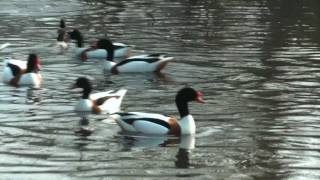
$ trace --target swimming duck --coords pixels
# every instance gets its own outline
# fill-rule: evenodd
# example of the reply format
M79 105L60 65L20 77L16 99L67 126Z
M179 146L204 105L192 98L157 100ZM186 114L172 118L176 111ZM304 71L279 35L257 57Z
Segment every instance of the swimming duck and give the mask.
M6 58L4 62L4 64L3 81L13 86L30 85L34 87L40 87L42 80L42 78L39 72L41 67L39 57L35 54L29 54L28 60L26 61L18 60L10 58Z
M110 40L106 39L104 39L103 48L108 52L106 60L103 61L103 64L104 70L108 71L114 74L116 74L124 72L155 72L159 73L167 64L167 63L173 59L173 57L166 56L165 54L152 54L133 56L117 63L113 61L114 57L114 48L115 48L113 44Z
M188 102L195 101L200 103L204 103L203 94L189 87L187 87L178 91L175 99L176 105L180 114L180 120L170 117L159 114L138 112L134 112L122 113L120 112L110 115L110 118L114 119L123 131L130 132L149 134L166 135L164 134L180 135L195 134L196 128L195 123L193 117L189 113L188 106Z
M166 56L165 54L151 54L147 55L143 55L133 56L129 58L118 63L108 60L104 60L103 63L104 70L109 71L114 74L116 74L126 72L130 73L131 72L138 73L149 72L153 72L160 73L163 68L167 65L167 63L173 59L173 57Z
M57 32L58 34L56 45L58 47L62 50L66 49L70 46L68 45L69 41L69 36L66 30L66 27L65 22L62 18L60 21L60 23L59 27L60 27Z
M83 39L84 39L82 34L79 30L75 29L72 31L68 32L70 39L72 39L76 41L77 46L76 55L80 57L82 61L86 61L88 59L105 59L107 56L107 51L102 47L104 47L105 39L100 39L93 44L92 46L87 48L83 47ZM114 57L120 58L123 57L128 57L130 53L132 47L123 43L119 43L115 42L114 44L113 42L114 50Z
M122 100L127 91L128 90L122 89L115 91L111 90L111 91L90 94L92 90L92 86L88 78L84 77L81 77L77 79L75 84L74 84L73 88L79 88L83 89L82 96L82 97L75 107L75 111L82 112L90 112L98 114L103 112L106 113L114 113L119 111L121 106Z

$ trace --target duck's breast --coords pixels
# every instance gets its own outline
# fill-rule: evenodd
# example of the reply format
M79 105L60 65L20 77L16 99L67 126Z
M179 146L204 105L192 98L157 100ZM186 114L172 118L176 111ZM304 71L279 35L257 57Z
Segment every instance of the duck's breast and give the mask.
M82 99L76 104L75 109L75 111L84 112L92 112L93 102L91 100L87 99Z
M58 41L55 43L55 47L57 47L59 49L67 49L69 46L70 45L66 42L62 41Z
M20 85L30 85L34 87L40 87L42 79L40 74L36 73L25 73L27 74L23 74L20 79L18 83Z
M181 128L181 134L187 135L190 134L195 134L196 130L196 127L194 119L192 115L188 115L186 116L181 119L180 119L179 123Z

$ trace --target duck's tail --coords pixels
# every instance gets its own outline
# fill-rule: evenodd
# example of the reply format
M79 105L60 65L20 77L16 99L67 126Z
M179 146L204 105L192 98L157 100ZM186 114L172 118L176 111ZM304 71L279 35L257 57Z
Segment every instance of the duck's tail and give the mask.
M10 43L5 43L1 45L0 46L0 50L4 49L11 45Z
M114 91L110 91L106 92L106 94L102 97L98 99L96 99L97 103L99 103L100 106L102 110L106 110L108 114L109 113L115 113L119 111L120 111L121 107L122 101L127 91L126 89L119 89L121 90ZM102 102L97 102L100 101Z

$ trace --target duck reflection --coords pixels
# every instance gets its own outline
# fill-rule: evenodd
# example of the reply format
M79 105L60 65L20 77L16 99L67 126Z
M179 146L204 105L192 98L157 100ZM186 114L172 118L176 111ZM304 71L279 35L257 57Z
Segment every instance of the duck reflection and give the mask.
M162 72L158 72L156 73L152 73L152 75L149 80L152 82L159 82L165 84L169 84L167 83L173 82L173 79L169 76L166 74Z
M88 120L89 113L76 113L80 116L79 125L79 129L75 131L75 134L83 138L85 138L91 135L94 129L93 128L89 126L89 118Z
M166 136L145 136L133 134L120 134L120 140L124 146L124 150L130 150L133 148L139 148L144 147L142 148L159 147L165 147L170 146L179 145L179 149L176 156L175 165L178 168L189 168L190 166L190 159L189 159L191 152L195 147L195 135L184 135L180 137Z
M26 103L29 104L36 104L40 103L42 99L41 95L40 91L41 92L39 88L28 88L26 91Z
M189 168L190 166L189 155L190 157L191 151L191 150L195 148L195 136L193 135L185 135L180 138L179 149L179 150L176 156L175 166L178 168Z
M119 137L120 137L120 140L126 150L129 150L133 148L140 148L161 147L165 147L170 145L174 145L179 143L179 138L172 136L145 136L137 134L135 134L121 133Z
M85 154L86 148L92 141L89 137L93 132L93 128L90 128L89 123L89 119L88 117L90 113L86 113L80 112L76 114L80 117L80 119L78 123L79 128L74 132L77 137L74 141L75 146L79 151L79 161L81 161L85 160ZM81 167L77 167L79 168L80 171L81 169Z
M176 82L168 74L161 72L157 72L159 73L125 73L121 74L121 77L126 77L123 79L126 79L127 83L132 86L135 86L146 83L157 84L175 84ZM101 81L107 86L111 84L114 84L115 81L117 81L115 76L119 76L117 75L113 75L108 72L104 72L104 81ZM136 79L138 79L143 80L138 82L137 82Z
M179 150L176 156L177 160L175 162L175 166L178 168L189 168L190 166L189 158L190 150L183 149L179 148Z

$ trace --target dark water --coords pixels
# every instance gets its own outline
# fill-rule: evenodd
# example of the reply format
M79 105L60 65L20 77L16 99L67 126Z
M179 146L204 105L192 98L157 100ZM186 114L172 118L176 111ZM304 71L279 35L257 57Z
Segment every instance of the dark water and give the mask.
M0 44L8 42L11 46L0 52L0 57L13 56L25 60L28 53L35 52L40 55L43 67L44 86L40 89L14 88L0 83L0 179L295 179L320 179L320 127L319 123L320 111L319 91L320 87L320 33L320 2L316 0L262 0L256 1L228 0L122 1L84 0L1 0L0 5ZM173 100L176 91L187 84L204 92L207 104L202 105L190 104L191 112L196 120L197 130L194 149L184 149L183 139L127 136L120 133L118 126L111 121L104 121L107 117L103 115L90 115L84 118L73 112L73 106L80 96L68 89L76 78L83 75L91 77L97 91L101 91L123 87L129 89L123 103L123 110L163 113L178 116ZM52 45L55 41L58 23L61 17L66 19L69 28L78 28L84 32L87 44L106 35L115 41L134 45L133 54L164 52L175 57L175 62L168 65L161 77L150 74L124 74L111 76L103 73L97 62L82 63L73 58L73 51L60 55ZM86 136L75 133L81 128L80 123L87 119L93 133Z

